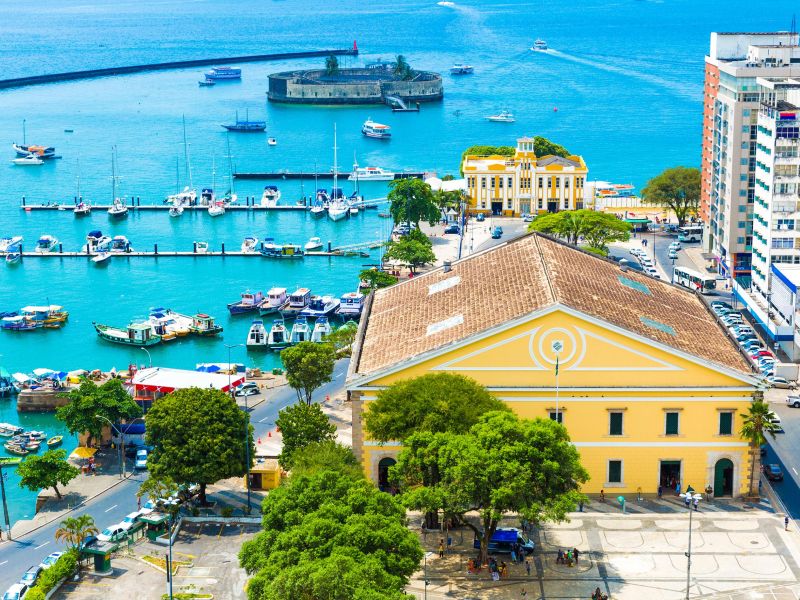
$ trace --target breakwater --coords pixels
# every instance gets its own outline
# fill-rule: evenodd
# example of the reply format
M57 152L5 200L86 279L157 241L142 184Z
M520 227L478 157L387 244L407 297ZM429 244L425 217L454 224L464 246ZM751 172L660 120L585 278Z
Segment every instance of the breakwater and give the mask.
M347 49L319 50L226 57L220 57L123 66L59 73L7 79L0 80L0 89L8 89L66 81L131 74L150 71L178 69L225 64L238 64L252 62L263 62L303 58L326 57L331 55L338 56L354 56L358 55L358 49Z

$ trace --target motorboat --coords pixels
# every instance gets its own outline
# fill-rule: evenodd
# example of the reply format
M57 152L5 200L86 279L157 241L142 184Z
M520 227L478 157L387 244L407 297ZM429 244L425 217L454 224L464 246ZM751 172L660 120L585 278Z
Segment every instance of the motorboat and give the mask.
M41 326L49 328L58 328L67 321L69 314L62 306L56 305L47 305L45 306L26 306L20 309L19 315L24 317L28 322Z
M349 181L391 181L395 179L395 173L379 167L359 167L355 169L348 178Z
M350 205L349 208L349 213L351 216L358 215L359 213L359 208L358 206Z
M212 188L204 188L201 190L200 201L201 206L209 206L215 204L215 194Z
M455 63L450 69L450 73L453 75L460 75L473 74L474 70L473 66L467 64L459 63Z
M350 292L343 294L340 298L340 304L337 313L344 318L359 318L363 310L365 298L364 295L359 292Z
M277 141L276 138L272 137L271 137L269 138L268 138L267 142L269 146L275 146L277 145Z
M44 160L35 154L29 154L23 157L16 158L11 161L14 165L21 166L36 166L44 164Z
M10 247L19 245L23 240L23 236L14 236L12 237L5 237L0 240L0 253L5 253Z
M0 423L0 436L5 437L12 437L21 434L24 430L24 428L19 426L8 423Z
M246 236L241 245L241 252L246 253L256 253L259 241L256 236Z
M213 80L199 80L197 84L201 87L210 87L215 85L215 81Z
M5 258L5 263L8 265L16 264L20 262L22 257L21 248L20 246L13 246L8 249Z
M335 312L340 307L340 300L334 296L328 295L321 296L315 295L310 298L308 305L299 312L299 315L305 317L316 318L329 315Z
M105 245L109 242L111 238L103 235L101 230L91 230L86 238L86 243L81 250L87 253L92 253L101 245Z
M129 253L133 251L133 249L127 237L123 235L118 235L113 237L108 245L108 250L113 253Z
M531 49L531 50L538 51L544 51L548 50L548 47L547 42L541 39L536 39Z
M301 259L303 258L305 254L303 250L299 245L293 244L276 244L268 237L262 244L260 251L261 255L267 258L278 258Z
M311 298L311 290L308 288L299 288L289 295L288 300L284 306L279 311L282 316L291 318L296 316L308 306Z
M39 145L24 145L12 144L12 147L18 156L23 158L32 155L45 160L55 157L55 147L47 147Z
M73 209L73 213L77 216L85 216L91 214L91 205L82 201L80 201Z
M287 304L287 299L286 288L274 287L268 291L266 299L260 304L259 311L261 315L265 315L278 312Z
M317 237L313 237L305 244L304 249L306 252L311 251L321 250L323 248L323 244L321 238Z
M128 216L128 208L122 200L118 198L115 198L111 207L107 211L110 216L119 218Z
M214 217L221 216L225 214L225 208L222 202L216 202L208 207L208 212L209 216Z
M56 250L58 246L58 239L51 235L46 234L41 236L38 240L35 248L35 252L41 254L52 252Z
M305 317L299 315L292 327L290 340L291 344L295 344L307 341L310 341L311 335L311 330Z
M101 264L105 263L111 257L111 253L107 251L102 251L104 252L100 252L91 258L91 262L95 264Z
M363 123L361 130L363 135L370 138L379 139L389 139L391 135L390 131L391 127L387 125L374 122L369 118Z
M310 215L315 218L321 217L325 214L326 210L324 206L320 204L315 204L317 205L312 206L310 210Z
M240 120L238 116L238 110L236 113L236 118L235 123L231 125L223 124L222 127L229 131L236 132L242 132L253 133L266 131L266 121L249 121L249 111L248 109L245 120Z
M14 316L3 317L0 321L0 329L7 331L18 331L16 332L32 331L40 327L40 325L29 321L24 315L18 315Z
M284 349L290 345L290 339L289 334L283 321L281 320L275 320L269 332L267 343L269 349L277 351Z
M262 320L258 319L253 321L249 329L246 340L246 347L249 349L268 349L268 345L269 335L264 325Z
M63 436L59 435L52 437L48 439L46 443L49 448L55 448L60 446L63 442Z
M328 319L329 318L323 316L318 318L315 323L310 341L319 343L324 341L325 337L332 333L332 328Z
M181 191L168 196L164 201L165 204L168 204L184 206L192 206L196 204L197 198L197 194L195 190L191 189L187 186Z
M498 122L511 123L515 122L514 114L507 110L502 110L499 114L487 116L486 119L492 122Z
M204 241L196 241L193 243L194 247L194 253L199 254L204 254L208 253L209 243Z
M175 204L169 208L169 216L172 217L178 217L182 215L184 211L183 205L179 204Z
M328 206L328 217L334 221L338 221L348 216L349 212L349 208L345 202L341 199L337 199Z
M258 310L264 300L264 296L262 292L253 293L247 290L242 293L239 301L227 304L227 307L231 315L244 314L249 312L253 312Z
M209 71L205 73L205 79L213 81L230 80L236 80L241 79L241 70L240 68L225 66L221 66L217 67L214 67Z
M277 186L273 185L267 185L264 189L261 200L261 207L273 208L277 206L279 201L281 197L281 193Z
M121 328L96 323L92 323L99 337L109 342L133 346L150 346L158 344L162 342L161 336L153 333L150 322L130 323L127 327Z

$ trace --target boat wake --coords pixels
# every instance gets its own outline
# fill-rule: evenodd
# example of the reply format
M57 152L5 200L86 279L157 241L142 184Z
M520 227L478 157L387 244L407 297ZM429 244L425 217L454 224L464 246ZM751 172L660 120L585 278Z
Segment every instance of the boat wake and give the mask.
M554 57L608 72L637 79L665 89L674 95L697 102L700 97L702 92L697 90L693 85L691 89L682 84L673 82L655 75L650 74L626 67L619 66L566 53L551 48L546 50L535 52L538 54L547 54Z
M445 0L437 2L437 5L444 7L453 7L455 6L455 2L449 1L443 1Z

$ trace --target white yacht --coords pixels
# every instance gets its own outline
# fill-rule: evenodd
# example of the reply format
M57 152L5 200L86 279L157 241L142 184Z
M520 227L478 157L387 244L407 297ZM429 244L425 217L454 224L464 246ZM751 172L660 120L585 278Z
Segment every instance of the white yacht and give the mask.
M18 245L23 241L23 236L14 236L12 237L5 237L0 240L0 253L6 252L10 247Z
M330 204L328 208L328 217L334 221L338 221L348 216L349 212L349 208L345 202L341 199L337 199Z
M246 348L261 349L268 349L268 334L262 320L254 320L252 323L247 335L246 344Z
M371 167L359 167L355 169L348 178L349 181L391 181L395 179L395 173L379 167Z
M225 210L224 205L220 202L216 202L208 206L208 212L209 216L214 217L221 216L225 214Z
M175 194L170 195L165 199L165 203L168 204L186 206L191 206L195 204L197 199L197 195L196 190L192 189L187 186L181 191Z
M340 305L337 313L344 318L359 318L363 310L365 298L364 295L359 292L349 292L342 295L340 299Z
M13 159L12 162L14 165L21 166L36 166L44 164L44 161L35 154L31 153L23 157Z
M511 123L515 122L514 114L507 110L502 110L499 114L487 116L486 119L492 122L498 122Z
M387 125L374 122L369 118L362 124L362 134L368 137L376 139L389 139L391 135L390 131L391 127Z
M177 202L169 208L169 217L178 217L182 215L184 211L183 205Z
M304 317L319 318L317 317L327 316L335 312L340 307L340 300L334 296L328 295L322 296L312 296L308 304L299 314L299 316Z
M272 208L276 207L281 197L281 193L277 186L271 185L267 185L264 189L262 196L261 202L261 206L265 207Z
M291 331L291 344L295 344L306 341L310 341L311 335L311 330L305 317L300 316L296 320Z
M91 214L91 205L82 201L80 201L73 209L73 213L77 216L85 216Z
M267 344L268 347L273 350L282 350L290 345L289 333L286 328L284 322L281 320L275 320L269 333Z
M450 69L450 73L453 75L460 75L471 74L475 71L472 65L461 63L455 63Z
M260 306L259 311L261 315L273 314L280 311L287 304L287 292L286 288L274 287L268 291L267 296Z
M538 51L544 51L548 50L548 47L547 42L541 39L536 39L532 47L531 46L531 50Z
M51 252L55 251L58 245L58 239L54 236L45 234L40 237L35 248L35 252L42 254Z
M327 317L319 317L314 326L311 341L319 343L323 341L325 337L331 333L332 329L329 321Z
M323 244L320 237L313 237L305 244L304 249L306 252L311 251L315 251L323 249Z
M126 217L128 214L128 208L122 200L118 198L115 198L111 207L107 211L110 217Z
M259 242L258 238L255 236L248 236L244 238L241 247L241 252L246 253L255 253Z

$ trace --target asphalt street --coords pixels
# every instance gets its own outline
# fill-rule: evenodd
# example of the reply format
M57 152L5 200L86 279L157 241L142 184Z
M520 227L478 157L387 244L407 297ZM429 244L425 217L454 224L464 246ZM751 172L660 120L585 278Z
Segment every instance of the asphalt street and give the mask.
M61 518L52 522L17 539L0 543L0 593L19 580L29 567L37 564L45 557L52 552L64 550L64 545L54 539L54 534L59 525ZM121 520L129 513L135 511L137 506L136 493L139 486L147 477L146 473L138 473L123 481L114 487L74 509L68 516L76 517L82 514L89 514L94 517L97 526L100 530ZM274 429L279 410L297 401L296 393L291 387L285 386L273 391L268 392L267 400L250 411L255 438L266 435L269 430ZM336 362L332 381L324 385L314 392L314 398L320 402L327 395L333 396L341 391L344 385L349 359L343 359Z

